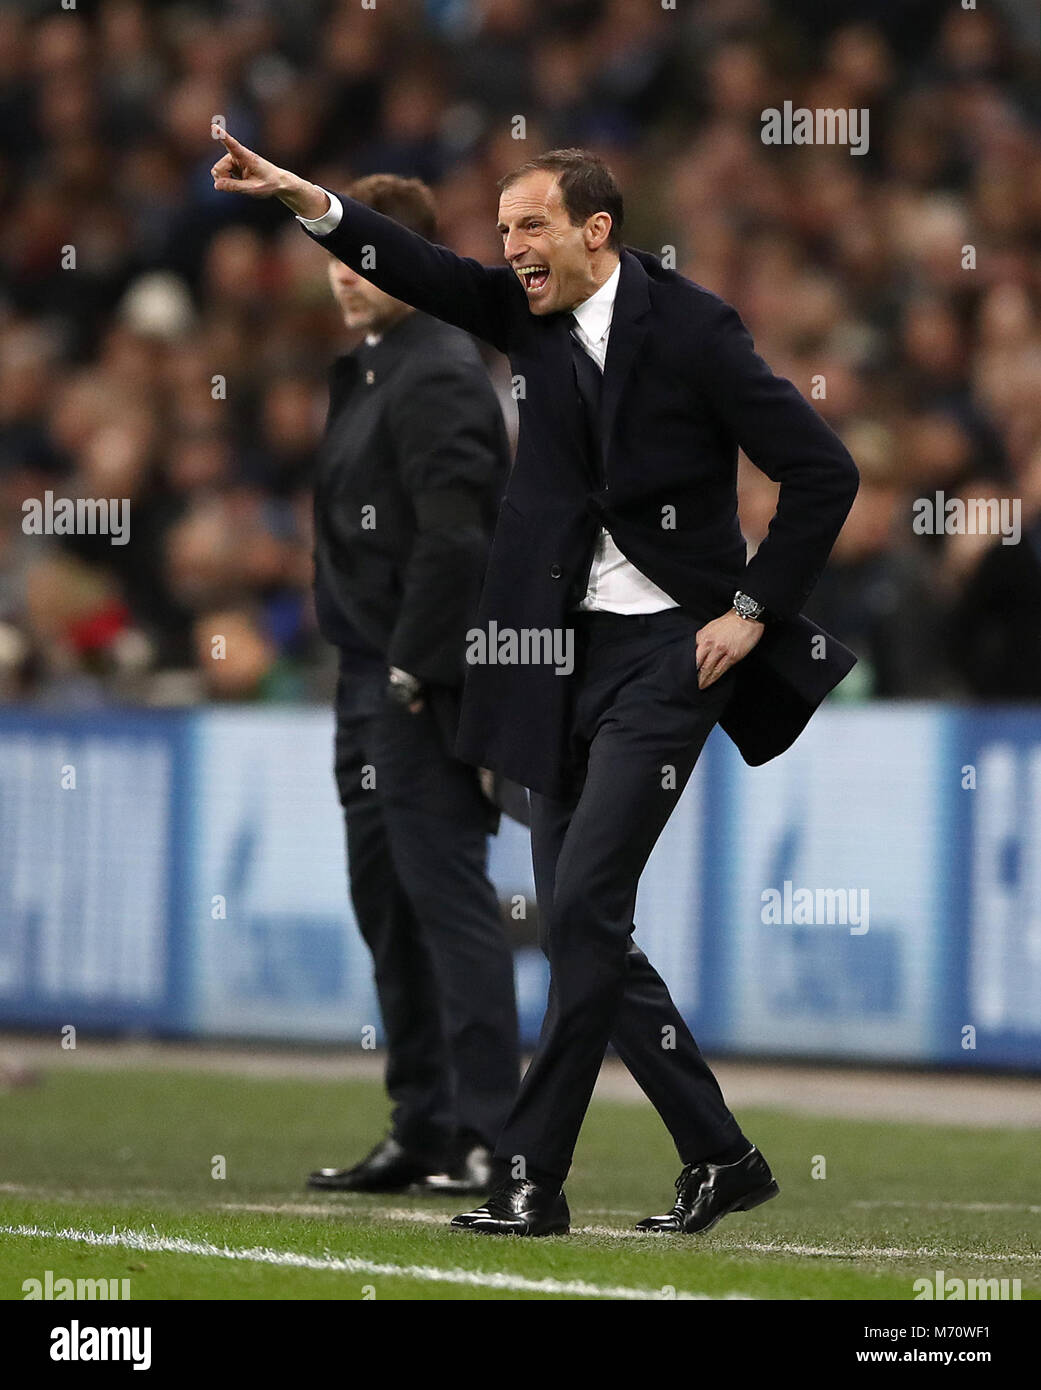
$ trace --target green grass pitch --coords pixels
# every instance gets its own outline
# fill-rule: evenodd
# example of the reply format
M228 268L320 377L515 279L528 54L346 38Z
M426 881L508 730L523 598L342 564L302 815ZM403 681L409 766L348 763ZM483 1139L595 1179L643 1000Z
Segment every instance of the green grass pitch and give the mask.
M572 1235L535 1241L494 1239L449 1230L446 1220L469 1203L427 1196L354 1197L306 1193L302 1180L311 1167L346 1164L359 1158L384 1130L387 1103L375 1081L261 1080L194 1072L185 1070L52 1070L36 1085L0 1095L0 1299L23 1299L23 1281L44 1278L128 1279L133 1300L607 1298L912 1299L917 1278L1019 1279L1023 1300L1041 1298L1041 1213L1037 1184L1039 1148L1037 1133L858 1121L743 1109L740 1123L772 1163L782 1196L751 1213L729 1216L704 1238L640 1236L631 1230L638 1217L668 1209L679 1164L651 1108L596 1100L588 1117L567 1189L573 1220ZM811 1176L820 1155L827 1176ZM227 1176L212 1176L221 1156Z

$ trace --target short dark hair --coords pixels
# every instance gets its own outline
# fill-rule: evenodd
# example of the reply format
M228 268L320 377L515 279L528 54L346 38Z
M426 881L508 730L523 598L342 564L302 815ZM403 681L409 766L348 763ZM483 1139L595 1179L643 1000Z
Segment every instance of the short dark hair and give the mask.
M621 234L624 217L623 196L612 171L603 159L588 150L569 148L550 151L516 168L498 182L500 193L530 173L545 171L555 173L560 188L563 205L572 225L581 226L593 214L604 210L612 217L612 227L606 244L611 250L620 251L623 245Z
M432 191L424 182L416 178L405 178L390 174L374 174L356 180L347 190L349 196L431 241L437 238L437 216L436 205Z

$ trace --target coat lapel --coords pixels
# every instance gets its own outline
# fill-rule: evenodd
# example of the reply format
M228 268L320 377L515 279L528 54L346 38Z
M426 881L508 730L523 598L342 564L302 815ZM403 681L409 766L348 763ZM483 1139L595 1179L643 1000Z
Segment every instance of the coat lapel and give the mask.
M570 313L556 313L543 319L539 336L546 369L546 378L553 388L557 407L560 411L567 436L568 454L578 462L581 475L590 484L596 485L595 475L586 455L586 428L583 416L583 407L575 381L573 361L571 354L571 327L572 317Z
M613 431L618 408L631 368L649 327L650 299L647 274L636 257L623 250L619 280L608 343L600 411L600 433L603 446L605 467L609 467ZM556 313L545 318L539 325L539 339L549 382L561 384L556 393L568 437L569 450L574 458L585 461L586 450L581 401L575 386L570 337L572 317L570 313ZM598 489L600 484L590 468L583 467L588 482Z
M635 256L624 250L621 256L621 268L608 343L601 403L600 424L604 450L605 466L609 469L615 421L619 404L631 369L649 326L650 298L646 271Z

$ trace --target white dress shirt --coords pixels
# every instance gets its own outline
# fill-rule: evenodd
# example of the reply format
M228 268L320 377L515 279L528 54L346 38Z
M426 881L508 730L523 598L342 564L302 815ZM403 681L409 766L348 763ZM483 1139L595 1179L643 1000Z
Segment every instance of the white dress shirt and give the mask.
M678 606L676 601L659 588L622 555L608 531L602 528L599 535L585 596L578 606L581 610L634 614L646 614ZM620 263L605 283L573 311L574 320L573 335L603 373L620 273ZM320 236L333 231L342 220L343 208L339 198L324 189L331 205L323 215L315 219L297 218L309 231Z

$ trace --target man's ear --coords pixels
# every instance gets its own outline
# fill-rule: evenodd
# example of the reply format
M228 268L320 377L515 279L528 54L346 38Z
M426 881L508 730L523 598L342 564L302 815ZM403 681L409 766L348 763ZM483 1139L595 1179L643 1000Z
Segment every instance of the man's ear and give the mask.
M610 235L613 223L610 214L602 211L592 215L586 225L586 239L587 249L591 251L600 249L607 241Z

